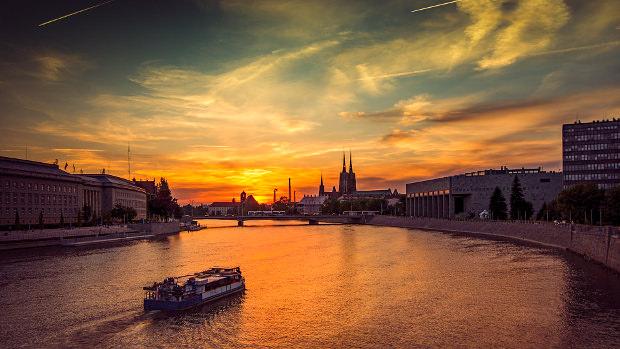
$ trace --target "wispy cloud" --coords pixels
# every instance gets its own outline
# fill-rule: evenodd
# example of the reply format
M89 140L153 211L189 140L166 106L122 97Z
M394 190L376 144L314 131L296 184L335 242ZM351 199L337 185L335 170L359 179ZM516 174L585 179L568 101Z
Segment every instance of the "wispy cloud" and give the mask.
M479 69L495 69L504 67L513 63L521 58L542 51L551 45L556 34L568 21L570 17L569 9L562 0L523 0L518 3L516 9L508 18L509 24L498 32L493 45L492 53L481 59L478 63ZM501 7L501 1L496 5Z
M187 23L202 23L208 15L210 25L198 29L172 17L177 31L193 34L183 36L182 49L170 54L160 48L173 46L164 35L152 35L162 41L140 42L109 27L125 50L94 50L92 43L58 45L66 40L51 41L16 52L14 60L0 59L1 148L14 157L22 152L18 146L27 143L42 146L29 152L29 157L47 161L62 157L89 171L105 169L124 176L126 172L127 141L131 142L135 176L168 178L182 200L228 200L242 190L268 199L274 186L285 186L287 177L293 177L297 189L314 193L321 171L328 186L336 184L342 149L352 148L361 188L369 188L499 164L557 166L559 159L559 125L579 114L581 118L598 118L618 111L618 83L613 73L620 67L613 54L618 49L616 12L620 9L618 1L504 0L417 1L419 11L412 15L411 1L374 2L279 0L244 1L240 0L221 1L193 0L200 8ZM152 33L159 34L168 27L151 26ZM173 3L166 6L192 6L186 2ZM44 34L54 37L54 31L46 30Z
M97 149L81 148L53 148L52 151L65 153L80 152L102 152L105 150L101 149Z
M36 64L36 68L28 73L46 82L57 82L66 78L78 75L87 69L92 68L92 64L78 55L55 52L49 52L45 53L37 53L33 59Z

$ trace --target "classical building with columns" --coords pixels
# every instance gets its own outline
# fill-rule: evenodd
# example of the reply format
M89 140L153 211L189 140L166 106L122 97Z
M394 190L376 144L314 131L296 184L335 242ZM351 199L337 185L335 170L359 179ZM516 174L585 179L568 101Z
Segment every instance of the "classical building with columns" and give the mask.
M80 175L85 181L84 189L86 194L91 193L90 197L94 206L91 206L98 216L103 212L109 212L117 205L134 208L137 214L135 218L137 220L146 219L147 212L146 191L129 181L119 177L105 174L87 174L85 175ZM93 180L99 185L97 186L85 185Z
M515 176L518 176L523 189L525 199L533 204L534 212L538 212L544 203L555 199L562 189L562 174L558 172L545 172L541 168L529 169L510 169L503 167L499 169L492 169L410 183L406 184L406 209L407 215L416 217L453 218L463 215L476 215L489 208L490 198L496 187L500 188L509 206L511 186Z
M0 157L0 226L10 226L15 224L17 219L21 225L39 224L39 217L43 219L44 224L73 223L78 222L78 213L86 206L90 207L91 213L94 217L101 217L107 213L117 204L134 208L137 213L136 220L146 218L146 194L144 190L121 178L105 174L81 175L70 174L60 169L58 165L26 160L4 157Z

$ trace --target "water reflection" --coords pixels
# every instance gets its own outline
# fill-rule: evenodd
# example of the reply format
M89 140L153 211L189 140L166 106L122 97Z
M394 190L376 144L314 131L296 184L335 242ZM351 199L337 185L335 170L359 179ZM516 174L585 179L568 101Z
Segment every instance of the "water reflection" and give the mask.
M0 321L0 346L115 347L334 347L533 347L617 347L620 343L620 283L617 276L578 257L551 250L463 236L406 229L340 225L314 226L273 222L256 222L257 226L213 228L217 222L208 221L209 229L148 241L134 241L111 246L11 251L0 255L0 308L4 311ZM205 307L180 314L146 313L142 312L142 286L170 275L181 275L203 270L210 265L240 265L246 278L247 292L236 297L226 298Z

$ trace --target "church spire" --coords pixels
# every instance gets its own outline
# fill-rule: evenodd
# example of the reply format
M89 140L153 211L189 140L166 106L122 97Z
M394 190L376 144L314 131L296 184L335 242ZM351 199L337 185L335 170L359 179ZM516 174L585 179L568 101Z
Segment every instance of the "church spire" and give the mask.
M349 166L350 164L349 169L349 173L353 173L352 165L352 161L351 150L350 151L350 155Z
M320 181L320 185L323 186L323 181L322 172L321 174Z
M343 152L343 163L342 172L346 172L346 156L344 150Z

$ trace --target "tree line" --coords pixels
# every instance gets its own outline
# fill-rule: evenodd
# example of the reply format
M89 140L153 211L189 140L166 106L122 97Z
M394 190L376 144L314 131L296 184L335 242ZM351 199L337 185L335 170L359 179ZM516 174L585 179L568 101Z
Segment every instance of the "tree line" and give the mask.
M375 198L355 199L339 200L334 198L330 198L324 202L321 208L321 214L330 215L334 214L339 215L346 211L375 211L382 214L393 215L405 215L405 199L403 195L396 204L392 205L388 204L388 200Z
M525 200L519 179L516 175L511 186L510 201L510 210L508 210L507 202L500 188L496 187L490 199L489 212L491 219L502 220L510 219L515 220L565 221L583 224L602 224L620 225L620 187L604 190L599 188L594 184L579 184L563 190L553 201L543 204L539 211L534 215L532 203Z

